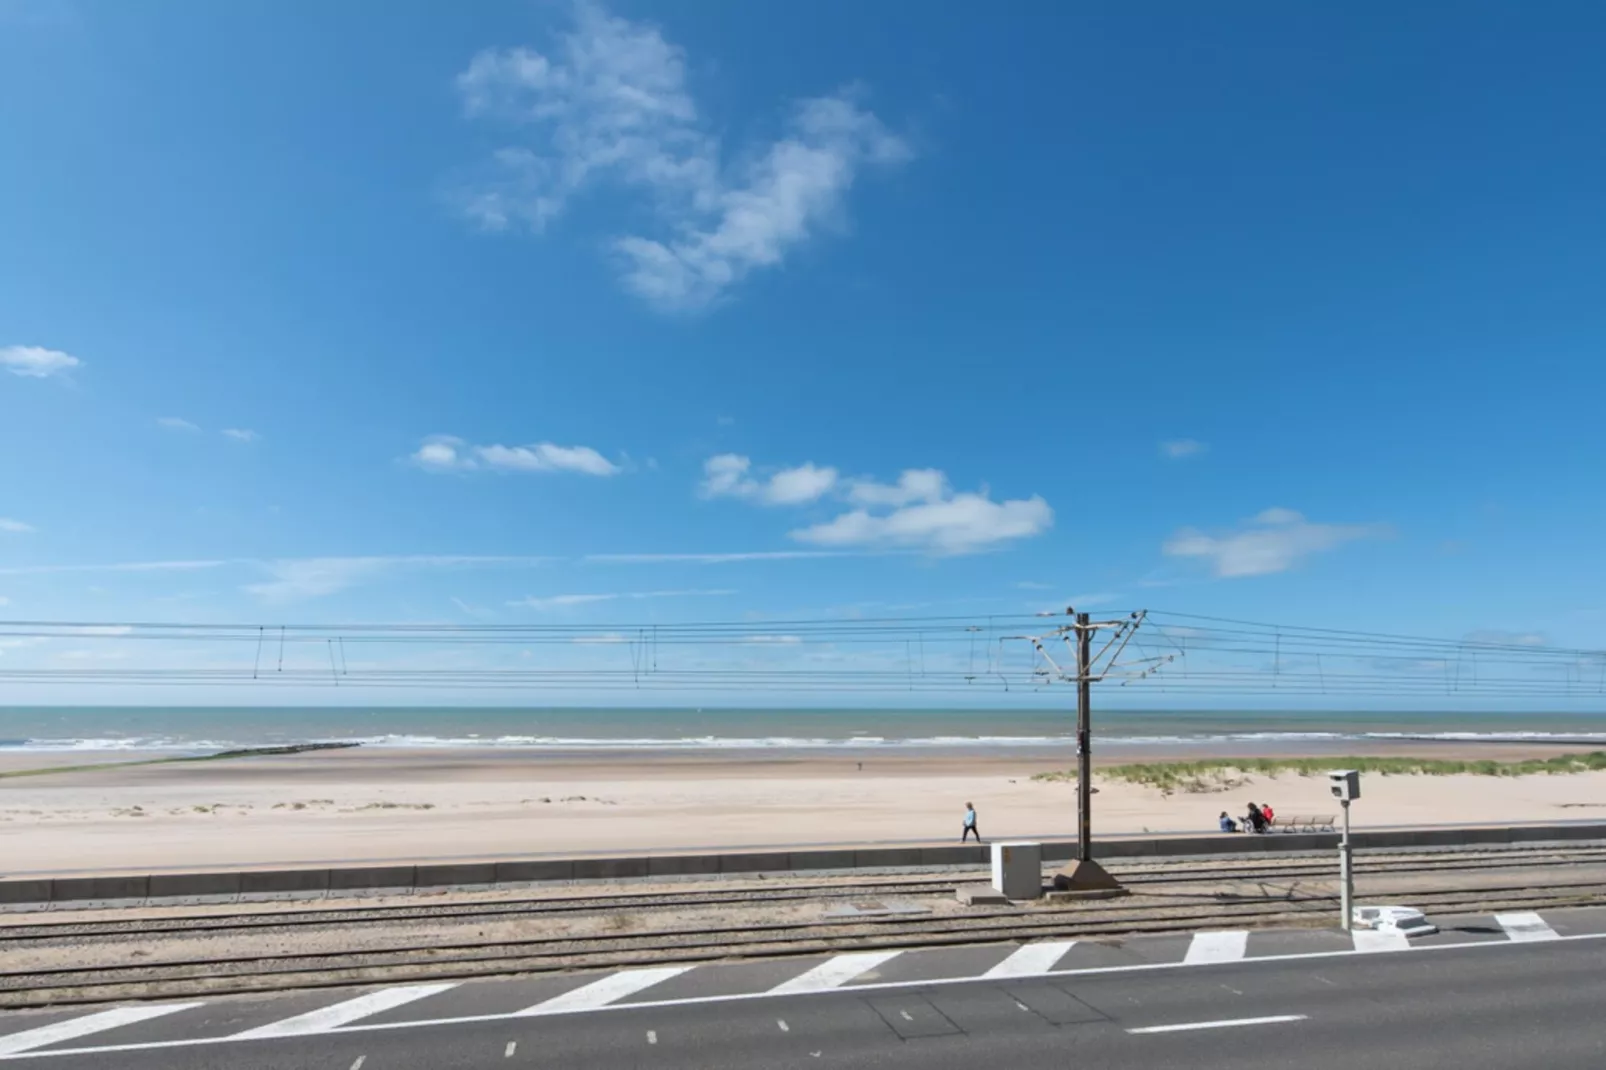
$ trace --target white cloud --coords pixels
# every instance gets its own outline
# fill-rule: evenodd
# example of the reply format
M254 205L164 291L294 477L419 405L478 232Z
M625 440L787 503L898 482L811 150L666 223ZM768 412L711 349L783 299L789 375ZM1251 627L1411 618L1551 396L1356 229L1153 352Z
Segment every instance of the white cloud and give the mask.
M164 429L183 432L198 432L202 429L194 423L179 417L158 417L156 423Z
M1053 511L1041 497L995 502L985 493L956 493L941 500L908 505L880 515L863 508L839 515L833 520L790 532L793 539L827 546L887 546L912 548L945 555L978 552L1020 538L1039 535L1052 525Z
M789 646L801 645L803 641L801 636L786 634L757 634L746 636L741 639L741 643L751 645L766 645Z
M41 347L19 346L0 347L0 368L17 376L35 378L66 377L83 363L80 359L64 352Z
M228 428L221 431L223 435L238 442L251 443L259 440L260 436L257 432L247 429Z
M1052 589L1053 585L1032 581L1019 581L1014 586L1018 589L1025 590L1040 591Z
M786 550L774 551L693 553L638 553L588 554L582 560L587 563L610 564L647 564L670 563L716 564L808 559L833 558L850 555L839 551Z
M0 607L6 606L10 604L10 600L4 596L0 596Z
M1384 535L1389 530L1382 524L1326 524L1309 522L1299 512L1275 506L1264 511L1239 530L1221 535L1212 535L1190 528L1179 530L1162 547L1167 556L1202 558L1209 562L1213 575L1224 578L1240 577L1280 573L1296 565L1307 556L1334 549L1348 542Z
M884 484L869 480L856 480L850 484L849 499L859 505L901 507L916 502L933 502L942 500L950 492L945 473L935 469L911 469L903 472L896 484Z
M532 597L508 602L510 606L543 610L618 600L639 600L669 598L730 596L739 592L729 589L690 589L613 593L562 594L542 597Z
M410 459L418 466L433 471L458 471L484 468L503 471L546 472L564 471L597 476L612 476L624 471L593 448L582 446L566 447L547 442L521 446L488 445L474 446L455 436L437 435L428 437Z
M944 473L935 469L906 469L894 484L864 478L841 481L836 469L808 464L778 471L765 478L754 478L749 457L724 453L707 459L699 492L703 497L736 497L770 505L802 504L817 501L836 488L857 508L821 523L790 532L793 539L832 547L899 548L941 554L973 553L1015 539L1039 534L1051 527L1053 512L1041 497L995 503L986 491L955 493Z
M837 484L838 473L835 468L817 466L810 462L791 468L778 469L763 479L756 479L749 475L751 464L750 458L734 454L722 454L708 459L704 466L704 478L699 491L705 497L734 497L754 500L765 504L782 505L802 504L818 500Z
M1166 457L1172 459L1182 459L1202 453L1206 450L1205 444L1192 439L1165 440L1159 444L1160 452Z
M0 532L21 534L34 532L35 528L29 524L15 519L0 517Z
M486 178L464 193L462 209L489 230L522 225L537 233L563 212L569 199L588 186L605 180L645 192L661 235L626 235L613 241L627 288L663 311L704 308L753 269L778 265L790 249L840 217L844 197L866 164L890 164L908 159L911 150L847 92L796 103L782 139L738 153L743 165L726 167L720 146L687 90L685 53L650 25L612 16L596 4L580 2L570 31L560 35L550 55L523 48L481 51L457 80L469 115L500 119L527 133L531 143L504 147L493 155Z

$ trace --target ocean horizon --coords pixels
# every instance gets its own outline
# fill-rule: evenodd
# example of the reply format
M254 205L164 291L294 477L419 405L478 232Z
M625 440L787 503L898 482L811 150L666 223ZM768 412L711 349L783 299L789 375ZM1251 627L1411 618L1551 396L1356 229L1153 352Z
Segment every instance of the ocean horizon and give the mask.
M1074 711L1042 708L962 709L531 707L328 707L0 706L0 751L135 751L200 752L245 747L325 742L413 748L518 748L561 751L663 750L674 751L856 749L970 749L1049 748L1074 746ZM1337 743L1350 740L1533 741L1571 740L1606 743L1606 715L1552 712L1257 710L1113 710L1095 711L1096 741L1102 746Z

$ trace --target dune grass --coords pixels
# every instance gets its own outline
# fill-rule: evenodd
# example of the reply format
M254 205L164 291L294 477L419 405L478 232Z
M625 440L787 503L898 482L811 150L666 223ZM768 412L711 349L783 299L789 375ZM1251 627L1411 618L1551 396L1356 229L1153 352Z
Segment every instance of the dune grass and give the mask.
M1236 787L1251 775L1273 776L1290 773L1302 776L1322 776L1333 770L1352 769L1375 775L1473 775L1501 777L1568 774L1606 769L1606 750L1517 761L1431 759L1404 757L1263 758L1224 758L1196 761L1121 764L1097 769L1097 775L1171 791L1213 791ZM1075 771L1040 773L1032 779L1043 781L1075 781Z

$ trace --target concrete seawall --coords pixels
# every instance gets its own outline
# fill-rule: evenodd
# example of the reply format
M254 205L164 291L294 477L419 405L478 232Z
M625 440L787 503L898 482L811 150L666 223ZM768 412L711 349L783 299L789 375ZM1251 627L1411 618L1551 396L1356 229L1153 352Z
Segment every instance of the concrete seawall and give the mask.
M674 853L585 857L426 862L397 864L62 876L31 875L0 879L0 908L59 904L122 903L152 900L247 900L440 890L541 883L803 872L933 868L987 864L987 846L913 844L828 847L720 853ZM1098 838L1094 854L1101 860L1201 857L1336 849L1337 832L1254 835L1118 836ZM1471 846L1606 840L1606 823L1581 823L1376 829L1352 833L1356 849ZM1045 862L1060 862L1075 856L1076 840L1043 840Z

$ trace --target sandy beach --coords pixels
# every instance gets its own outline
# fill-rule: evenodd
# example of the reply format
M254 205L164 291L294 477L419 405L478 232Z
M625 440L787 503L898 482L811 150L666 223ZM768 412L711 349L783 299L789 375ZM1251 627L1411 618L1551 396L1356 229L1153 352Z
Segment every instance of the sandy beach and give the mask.
M989 838L1065 836L1074 829L1074 784L1034 781L1033 774L1068 768L1067 754L867 757L741 755L570 755L484 750L359 749L211 762L116 767L0 780L0 834L7 848L0 869L6 874L513 856L702 848L956 839L964 802L975 802ZM1568 820L1606 815L1606 772L1554 776L1369 776L1354 815L1357 827L1410 824ZM1225 792L1165 794L1154 788L1097 777L1096 829L1111 833L1211 831L1220 810L1240 813L1248 801L1271 802L1282 814L1335 811L1323 778L1257 775ZM1353 747L1374 754L1511 759L1555 756L1555 746L1438 744ZM80 761L75 755L8 755L0 771ZM1148 758L1199 758L1193 751Z

